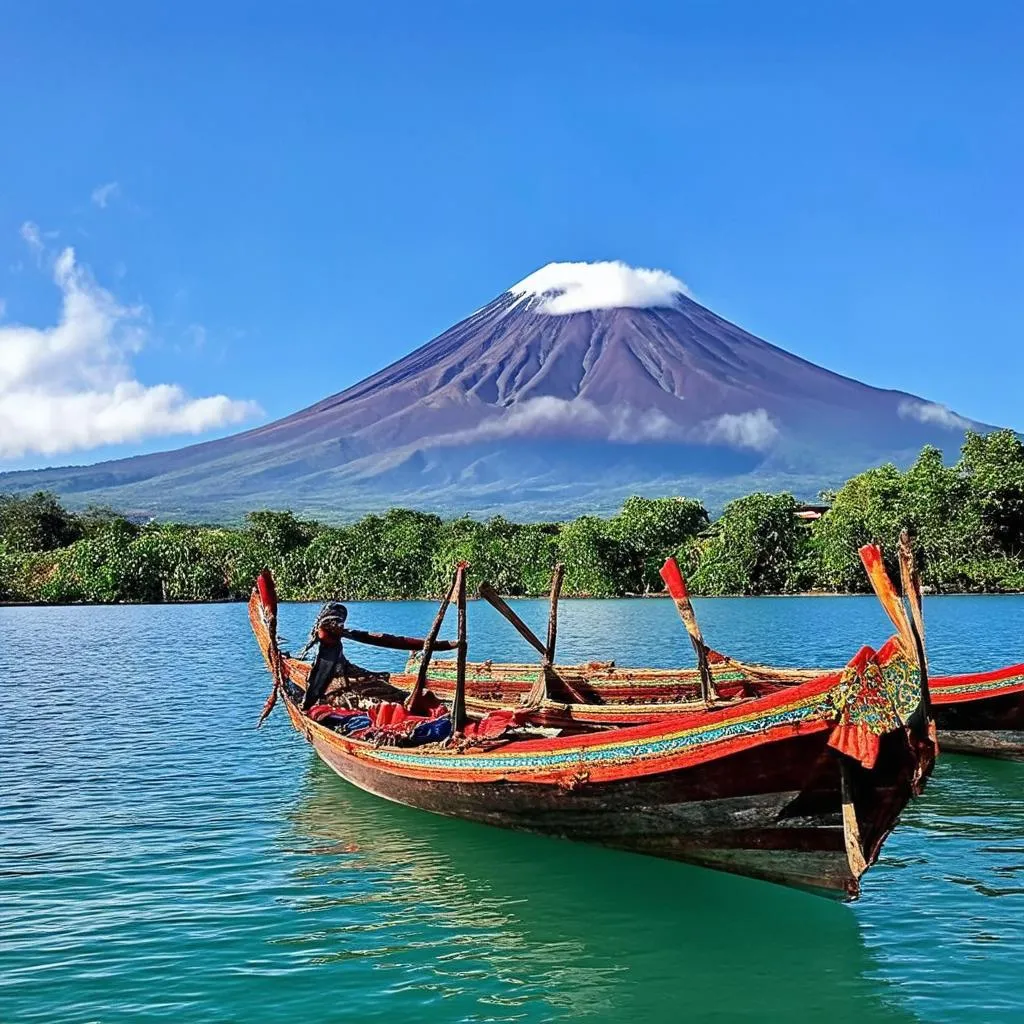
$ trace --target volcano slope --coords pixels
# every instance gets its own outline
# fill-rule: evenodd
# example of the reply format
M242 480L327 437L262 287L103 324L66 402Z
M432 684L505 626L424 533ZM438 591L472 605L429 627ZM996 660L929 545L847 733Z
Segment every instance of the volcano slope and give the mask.
M787 489L806 499L881 460L906 465L927 442L954 453L967 429L991 429L911 394L875 388L821 368L733 325L692 300L683 283L664 271L635 269L620 263L563 264L545 266L408 356L344 391L280 420L228 437L175 450L103 463L0 475L0 491L54 490L75 506L96 502L136 514L212 520L234 519L253 507L283 507L341 520L396 504L450 513L502 513L528 519L613 510L629 493L701 496L713 509L732 496L760 489Z

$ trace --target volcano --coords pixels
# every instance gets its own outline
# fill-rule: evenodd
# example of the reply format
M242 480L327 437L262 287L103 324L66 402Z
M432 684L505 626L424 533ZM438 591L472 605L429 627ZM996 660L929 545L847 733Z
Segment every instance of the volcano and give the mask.
M714 507L733 496L759 489L788 489L805 499L878 461L910 462L925 442L955 451L966 429L991 429L908 393L874 388L815 365L735 326L698 304L672 274L613 263L554 263L539 270L414 352L358 384L281 420L228 437L171 451L98 464L0 474L0 490L51 489L76 505L99 503L141 515L230 520L255 507L282 507L339 520L394 504L475 515L500 512L529 519L610 510L630 494L692 494Z

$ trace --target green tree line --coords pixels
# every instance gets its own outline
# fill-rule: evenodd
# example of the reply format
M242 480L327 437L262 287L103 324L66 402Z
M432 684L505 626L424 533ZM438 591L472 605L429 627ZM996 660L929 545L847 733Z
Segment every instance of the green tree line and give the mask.
M1024 445L1013 431L968 434L957 463L947 467L938 448L926 447L907 471L888 464L858 474L837 491L823 496L831 510L811 524L796 515L800 504L789 493L757 493L731 501L714 520L700 501L684 497L630 497L617 514L606 518L586 514L567 522L515 523L499 516L483 522L467 517L444 520L433 514L397 508L342 526L311 522L286 511L255 511L238 527L133 522L109 509L67 510L53 494L0 495L0 600L41 603L206 601L247 598L258 570L269 566L284 600L433 598L444 592L456 561L471 562L471 586L486 578L507 595L545 594L554 563L565 562L565 595L599 597L660 592L659 568L666 555L678 556L694 593L706 595L791 593L812 590L855 592L867 587L856 551L865 542L878 541L891 556L903 526L913 535L925 585L936 591L1024 591Z

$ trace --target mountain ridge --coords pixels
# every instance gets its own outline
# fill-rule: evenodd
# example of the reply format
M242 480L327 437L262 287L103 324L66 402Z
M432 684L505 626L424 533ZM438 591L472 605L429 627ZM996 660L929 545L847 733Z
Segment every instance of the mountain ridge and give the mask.
M697 303L679 280L663 271L638 270L621 264L548 264L411 353L341 391L279 420L197 445L97 464L0 474L0 490L54 489L73 504L102 503L139 514L188 518L236 518L249 508L276 505L342 519L398 503L455 513L487 514L501 509L535 519L611 508L629 493L687 493L715 503L752 489L785 488L807 498L880 460L906 464L925 443L959 447L965 428L990 429L907 392L876 388L814 364L738 327Z

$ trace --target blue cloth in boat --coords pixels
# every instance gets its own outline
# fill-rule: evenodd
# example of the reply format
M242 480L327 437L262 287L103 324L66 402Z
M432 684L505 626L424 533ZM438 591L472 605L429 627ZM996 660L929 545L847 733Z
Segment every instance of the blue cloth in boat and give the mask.
M439 742L449 737L452 731L451 719L447 716L432 719L418 724L412 731L409 738L411 745L418 745Z
M371 723L370 716L363 714L347 716L334 726L336 731L345 735L350 735L366 729L370 727Z

